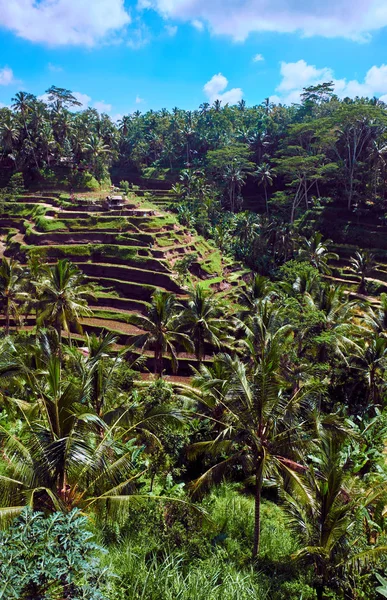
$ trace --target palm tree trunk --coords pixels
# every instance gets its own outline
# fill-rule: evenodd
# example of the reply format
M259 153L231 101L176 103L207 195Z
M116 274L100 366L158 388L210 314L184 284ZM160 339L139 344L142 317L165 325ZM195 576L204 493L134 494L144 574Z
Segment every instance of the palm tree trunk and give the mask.
M154 374L161 378L162 374L163 366L163 355L162 350L155 350L154 357L154 363L155 361L154 368Z
M10 325L10 301L9 296L7 296L6 307L6 326L5 331L6 335L9 335Z
M254 538L252 558L256 559L259 553L260 539L260 530L261 508L261 499L263 478L262 465L259 461L256 468L256 479L255 502L255 511L254 534Z
M317 600L323 600L324 592L324 585L322 584L317 584L315 588L316 592Z
M268 200L267 193L267 187L268 186L264 185L265 199L265 201L266 213L269 214Z

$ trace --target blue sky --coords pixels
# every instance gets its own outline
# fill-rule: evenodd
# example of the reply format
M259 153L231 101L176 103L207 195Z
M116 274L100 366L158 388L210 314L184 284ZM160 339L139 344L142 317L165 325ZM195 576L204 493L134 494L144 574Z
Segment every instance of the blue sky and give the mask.
M298 102L300 90L305 86L332 79L340 96L373 95L387 99L387 3L383 0L141 0L132 1L113 0L0 0L0 103L7 106L15 92L22 89L40 96L52 84L74 90L85 106L94 106L115 118L133 111L175 107L196 108L200 103L218 98L233 104L243 97L248 104L259 104L266 96L285 103Z

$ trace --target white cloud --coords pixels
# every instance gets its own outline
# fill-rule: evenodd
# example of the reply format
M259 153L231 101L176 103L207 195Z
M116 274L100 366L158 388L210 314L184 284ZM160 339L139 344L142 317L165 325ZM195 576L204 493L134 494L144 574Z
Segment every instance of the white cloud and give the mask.
M140 104L144 102L144 100L145 99L141 98L138 94L135 99L135 103L138 104Z
M8 67L4 67L0 69L0 85L2 85L6 86L16 82L12 69Z
M256 54L253 58L253 62L260 62L265 60L262 54Z
M280 71L282 78L280 83L276 89L277 94L270 97L271 102L289 104L300 102L300 96L302 92L302 88L319 84L325 82L332 81L334 86L334 91L340 98L360 96L368 97L379 96L387 98L387 65L373 66L366 73L363 81L342 79L336 79L333 70L328 67L324 67L319 70L316 66L307 64L305 60L300 60L293 63L281 62Z
M297 62L291 63L281 62L281 66L280 71L282 76L282 80L280 84L276 89L282 92L292 90L323 81L328 81L334 78L331 69L326 68L318 69L312 65L308 65L305 60L300 60Z
M167 33L170 37L174 37L176 34L178 30L178 28L177 26L167 25L166 24L165 29Z
M73 96L82 104L75 110L79 110L86 109L91 101L91 97L86 94L85 94L78 92L72 92Z
M130 33L130 37L127 43L128 46L135 50L142 48L148 44L151 39L151 35L148 27L143 23L137 20L137 26L133 29L132 29Z
M204 26L203 22L197 19L193 19L191 23L194 28L195 28L199 31L203 31L204 27Z
M287 33L298 32L306 36L343 37L364 41L368 40L371 33L387 25L387 5L386 0L311 0L240 0L142 0L147 6L156 9L163 17L184 21L197 21L207 23L214 34L227 35L238 41L244 40L252 32L265 32L270 31Z
M217 100L221 100L223 104L228 104L232 105L235 104L241 100L243 96L243 92L241 88L232 88L231 90L225 91L228 85L228 79L220 73L215 75L204 85L203 90L206 95L211 103Z
M34 0L0 0L0 25L14 32L19 36L33 42L39 42L54 46L67 45L77 45L92 46L101 41L109 41L117 32L130 23L131 19L124 6L124 0L42 0L38 2Z
M48 69L52 72L56 73L64 71L63 70L63 68L61 66L52 64L53 63L48 63Z
M100 113L110 113L112 109L112 105L104 102L105 101L97 101L93 103L93 107Z

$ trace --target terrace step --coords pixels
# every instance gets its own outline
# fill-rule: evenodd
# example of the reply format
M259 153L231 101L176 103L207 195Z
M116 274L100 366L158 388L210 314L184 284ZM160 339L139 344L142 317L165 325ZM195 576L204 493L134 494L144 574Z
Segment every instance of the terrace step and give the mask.
M129 313L145 313L150 305L146 302L141 300L137 300L126 298L104 295L97 293L96 295L98 306L91 306L90 308L97 310L103 309L120 312Z
M84 274L91 277L95 277L108 278L114 280L118 280L122 282L138 283L148 285L155 287L160 287L175 293L182 293L181 289L176 282L172 280L168 274L154 271L148 271L143 269L105 263L79 263L75 263Z
M101 230L94 231L60 232L41 233L33 231L26 236L27 243L33 245L54 245L85 244L105 244L112 245L133 246L146 248L153 243L153 236L146 234L125 234L124 236L120 233L105 232Z

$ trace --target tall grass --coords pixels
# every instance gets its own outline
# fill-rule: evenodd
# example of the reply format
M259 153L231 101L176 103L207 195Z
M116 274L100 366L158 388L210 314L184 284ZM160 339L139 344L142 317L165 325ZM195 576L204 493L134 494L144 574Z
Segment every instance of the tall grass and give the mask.
M124 528L124 534L116 545L112 545L105 559L116 576L111 582L108 596L108 600L315 600L314 590L307 584L307 573L301 573L290 557L297 545L288 530L281 508L270 502L264 502L262 508L262 540L260 560L252 565L251 552L253 537L254 503L252 498L241 494L232 485L222 485L203 501L210 516L211 524L194 527L182 534L181 518L171 527L164 526L161 511L158 520L154 517L155 513L143 507L137 517L134 513L129 517L130 525Z
M130 546L126 546L123 550L118 549L109 554L114 566L119 567L118 577L113 582L109 594L110 600L249 600L253 599L265 600L270 598L270 583L266 577L256 572L251 568L243 572L216 556L210 558L189 563L185 559L183 554L167 554L160 558L153 555L148 561L146 555L140 556L131 550Z

